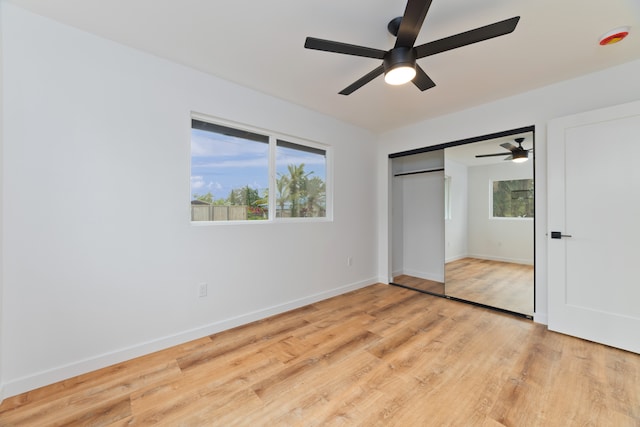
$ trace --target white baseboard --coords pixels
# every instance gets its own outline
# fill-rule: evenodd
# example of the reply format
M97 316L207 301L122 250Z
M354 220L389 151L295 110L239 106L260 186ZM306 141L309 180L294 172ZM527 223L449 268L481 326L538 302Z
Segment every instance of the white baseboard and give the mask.
M439 282L444 282L444 272L440 273L441 274L430 272L426 272L408 269L404 269L402 273L403 274L422 279L434 281Z
M511 258L480 254L469 254L468 257L470 258L474 258L487 260L511 263L529 265L534 265L534 261L529 259Z
M445 263L448 263L459 260L469 257L469 255L456 255L449 258L445 259Z
M336 288L291 301L215 322L196 328L121 349L52 369L36 373L0 384L0 402L6 398L102 368L164 349L262 319L355 290L377 283L377 277L365 280Z

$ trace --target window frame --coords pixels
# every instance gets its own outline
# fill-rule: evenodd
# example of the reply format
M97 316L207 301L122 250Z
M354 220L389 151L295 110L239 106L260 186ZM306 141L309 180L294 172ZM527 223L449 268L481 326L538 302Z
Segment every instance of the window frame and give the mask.
M333 146L299 137L209 116L194 112L191 112L189 124L189 140L191 145L191 132L194 128L192 124L193 120L233 129L239 133L247 132L268 137L268 192L269 196L268 205L268 218L263 220L247 220L195 221L191 220L191 209L190 200L188 205L189 211L189 223L195 226L222 225L290 223L297 222L333 222ZM307 217L276 217L276 202L277 204L276 189L277 170L276 159L278 142L284 142L307 148L311 151L324 151L325 163L325 175L324 179L325 187L325 216ZM190 147L189 152L189 193L191 199L192 153Z

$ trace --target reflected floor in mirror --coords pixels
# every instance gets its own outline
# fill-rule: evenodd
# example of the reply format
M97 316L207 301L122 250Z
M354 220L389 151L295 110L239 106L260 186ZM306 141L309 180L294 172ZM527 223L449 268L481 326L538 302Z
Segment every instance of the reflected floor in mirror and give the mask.
M534 307L534 267L530 265L503 262L472 258L465 258L445 264L446 295L528 315L533 315Z
M401 275L393 277L393 283L404 286L419 290L437 294L444 294L445 290L444 283L415 277L407 275Z
M534 267L530 265L511 263L472 258L465 258L445 264L446 285L440 282L420 278L408 275L398 275L393 278L393 283L422 291L449 296L530 316L534 315Z

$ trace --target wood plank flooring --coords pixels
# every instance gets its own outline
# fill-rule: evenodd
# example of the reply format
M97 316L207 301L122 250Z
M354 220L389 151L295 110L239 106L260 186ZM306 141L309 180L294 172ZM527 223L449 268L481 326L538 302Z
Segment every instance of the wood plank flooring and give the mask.
M465 258L445 264L446 294L458 298L508 310L519 313L530 315L534 315L534 269L532 265L510 263L472 258Z
M70 425L105 426L327 426L348 425L371 426L586 426L615 427L640 426L640 355L631 353L548 331L545 326L523 319L397 287L378 284L305 307L6 399L0 407L0 426L55 426Z
M534 315L534 266L471 258L466 258L450 262L445 265L445 283L428 280L406 275L400 275L393 278L394 283L423 291L450 296L530 316Z
M407 275L400 275L393 278L393 283L402 285L406 286L423 291L444 295L445 293L445 285L443 282L439 282Z

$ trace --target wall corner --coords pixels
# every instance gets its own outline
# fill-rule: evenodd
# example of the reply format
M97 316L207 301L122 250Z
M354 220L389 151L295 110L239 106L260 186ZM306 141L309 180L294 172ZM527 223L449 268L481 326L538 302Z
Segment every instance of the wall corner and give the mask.
M3 362L4 348L3 343L4 321L4 302L3 298L4 282L4 270L3 266L4 262L3 252L4 244L4 195L3 191L4 185L4 158L3 154L4 142L4 128L3 124L5 119L3 106L4 102L4 94L3 90L4 82L4 77L3 47L4 33L3 16L4 0L0 0L0 404L4 398L4 379Z

